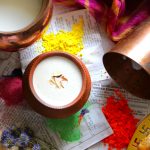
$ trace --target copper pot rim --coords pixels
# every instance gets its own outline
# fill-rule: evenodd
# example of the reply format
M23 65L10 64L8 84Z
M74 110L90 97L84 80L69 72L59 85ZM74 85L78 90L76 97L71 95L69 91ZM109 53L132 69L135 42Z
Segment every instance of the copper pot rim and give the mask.
M143 73L147 73L146 74L150 75L149 73L144 66L140 65L141 64L137 61L136 61L129 56L123 54L116 51L112 51L105 53L103 57L103 63L104 61L105 57L108 55L117 55L114 57L118 56L124 58L122 57L126 57L129 61L133 61L135 63L140 66L141 70L145 72ZM104 64L105 68L107 68L105 65L105 63L102 64Z
M0 31L0 34L6 36L14 35L15 34L19 34L25 32L29 30L33 27L39 22L41 21L44 16L47 12L49 8L50 4L51 6L52 1L50 0L42 0L42 4L41 9L39 13L31 23L25 27L21 29L13 31L8 32L6 31Z

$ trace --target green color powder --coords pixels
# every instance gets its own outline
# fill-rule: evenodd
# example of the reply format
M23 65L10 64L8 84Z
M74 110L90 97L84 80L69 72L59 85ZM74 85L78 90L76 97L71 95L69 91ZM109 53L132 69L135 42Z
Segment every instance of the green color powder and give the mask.
M47 119L47 123L48 127L54 131L55 132L59 134L61 138L62 139L66 141L71 142L75 141L80 140L81 136L80 127L79 120L79 116L80 116L83 109L87 109L90 105L89 101L84 107L82 107L84 108L75 114L67 118L63 119Z

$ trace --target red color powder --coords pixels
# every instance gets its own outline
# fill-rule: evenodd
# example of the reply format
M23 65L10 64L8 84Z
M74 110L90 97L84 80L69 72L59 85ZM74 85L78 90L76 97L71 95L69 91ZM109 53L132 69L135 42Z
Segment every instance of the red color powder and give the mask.
M102 109L102 110L106 117L108 121L114 132L112 135L107 138L103 140L104 143L109 145L109 150L115 148L118 150L120 150L127 147L136 129L137 122L140 121L133 116L133 112L129 107L127 101L119 91L115 91L115 92L119 98L119 100L112 96L108 98L107 99L106 107L105 105Z
M17 104L21 102L22 102L23 98L22 80L21 78L17 77L13 77L9 78L9 77L4 79L0 79L0 98L1 98L5 101L6 105L10 106L13 105Z

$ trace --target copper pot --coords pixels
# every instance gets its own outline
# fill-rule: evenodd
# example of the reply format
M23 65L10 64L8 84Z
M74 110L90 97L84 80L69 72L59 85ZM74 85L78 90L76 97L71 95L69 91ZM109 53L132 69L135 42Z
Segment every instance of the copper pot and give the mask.
M59 52L49 52L51 53L46 53L42 54L37 57L30 63L25 71L24 77L23 80L24 95L27 101L32 108L38 113L49 118L65 118L75 113L80 110L87 101L90 94L91 88L91 81L89 73L87 69L80 59L79 59L76 57L67 53ZM80 92L78 96L70 103L68 105L62 106L57 107L55 106L44 104L41 102L45 100L43 100L39 97L34 88L33 81L33 74L35 69L39 63L43 60L47 58L53 57L54 56L59 56L64 57L70 60L74 63L76 64L80 71L82 76L82 87Z
M24 48L32 44L41 36L42 32L44 29L48 24L51 18L52 14L52 0L43 0L43 1L40 13L39 14L37 17L34 22L25 28L17 31L11 32L0 32L0 50L11 52L16 51L22 48Z
M112 78L120 85L134 95L143 98L150 99L150 19L147 20L140 25L127 37L118 43L116 45L112 50L104 55L103 59L104 65L106 69Z

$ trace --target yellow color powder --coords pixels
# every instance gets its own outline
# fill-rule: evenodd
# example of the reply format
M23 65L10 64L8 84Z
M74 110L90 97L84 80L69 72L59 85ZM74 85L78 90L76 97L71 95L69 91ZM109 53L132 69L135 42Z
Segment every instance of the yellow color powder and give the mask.
M42 40L43 38L42 46L44 47L44 51L43 49L42 53L54 51L60 51L67 52L71 54L77 55L84 47L83 42L83 37L84 33L83 28L83 20L80 20L80 21L72 26L72 30L67 32L68 31L60 30L57 34L51 33L43 35Z

